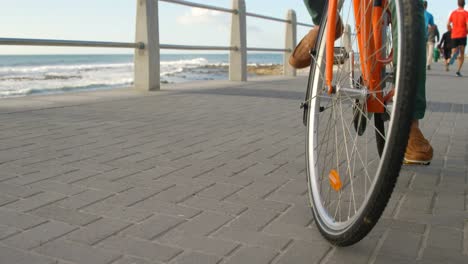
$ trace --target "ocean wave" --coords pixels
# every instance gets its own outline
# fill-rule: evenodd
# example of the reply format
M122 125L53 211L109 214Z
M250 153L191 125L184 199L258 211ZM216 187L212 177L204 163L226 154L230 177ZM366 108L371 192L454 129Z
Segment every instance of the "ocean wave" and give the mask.
M20 76L4 77L0 77L0 81L31 81L50 80L64 80L75 79L79 79L83 78L82 76L78 75L60 75L46 74L42 76Z
M0 97L22 96L43 93L54 93L98 89L104 89L120 87L130 87L133 83L133 76L134 66L132 61L125 62L97 61L95 63L59 64L27 65L18 65L0 66ZM229 63L223 62L224 58L218 61L201 57L197 57L192 59L176 59L161 61L160 68L161 83L174 83L198 80L207 80L226 79L228 75L228 71ZM253 67L272 66L277 65L272 63L249 63L248 66Z
M191 66L204 65L208 64L208 60L206 58L200 57L198 58L197 58L186 60L177 60L161 61L160 64L163 65L182 65L186 66L189 65Z
M16 75L20 74L24 75L25 74L34 74L52 72L88 71L104 70L108 69L125 68L133 68L133 63L116 63L112 64L89 64L67 65L53 65L31 66L9 67L0 67L0 76Z
M21 86L19 87L11 86L8 88L0 86L0 97L13 97L37 94L52 93L56 93L74 91L94 90L101 89L121 88L126 87L133 85L133 78L122 78L124 79L104 80L87 81L85 80L73 82L67 82L64 86L64 83L57 83L49 82L48 86L44 86L35 82L35 85L31 84L28 86Z

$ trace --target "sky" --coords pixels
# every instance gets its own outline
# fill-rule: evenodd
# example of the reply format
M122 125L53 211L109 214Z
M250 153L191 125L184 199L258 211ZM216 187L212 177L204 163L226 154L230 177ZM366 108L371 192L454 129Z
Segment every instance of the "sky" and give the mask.
M134 42L135 28L136 0L81 0L77 1L67 0L0 0L0 38L31 38L129 42ZM229 46L230 22L230 14L178 5L160 1L159 8L160 42L164 44ZM284 36L285 24L278 22L248 17L247 22L247 47L278 48L284 48ZM302 0L245 0L248 12L285 19L286 14L289 9L295 10L299 22L311 24L311 20ZM0 54L78 54L133 53L128 49L88 48L18 46L0 46ZM436 23L444 33L447 19L451 10L456 8L456 0L431 0L429 4L429 11L434 15ZM231 0L189 0L192 2L228 8L231 8ZM307 27L298 26L298 40L309 31ZM190 52L163 50L160 53L188 53ZM447 3L453 1L453 6Z

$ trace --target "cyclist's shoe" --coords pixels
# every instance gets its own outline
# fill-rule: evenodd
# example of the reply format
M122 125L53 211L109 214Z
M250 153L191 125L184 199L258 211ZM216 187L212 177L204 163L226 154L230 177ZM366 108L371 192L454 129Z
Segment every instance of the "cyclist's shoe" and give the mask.
M460 72L456 72L456 76L459 77L463 77L461 73Z
M405 154L404 159L404 164L409 165L429 165L432 159L433 155L433 149L428 140L424 138L423 134L417 126L412 125L409 136L408 143Z
M449 69L449 65L450 64L446 63L445 68L445 69L448 73Z
M431 70L431 66L429 65L427 65L427 70Z
M309 32L299 43L294 50L292 54L289 59L289 64L294 68L298 69L305 68L311 65L311 58L310 51L314 46L317 40L319 32L319 27L317 26L310 30ZM342 36L344 29L341 19L338 17L336 29L336 40Z

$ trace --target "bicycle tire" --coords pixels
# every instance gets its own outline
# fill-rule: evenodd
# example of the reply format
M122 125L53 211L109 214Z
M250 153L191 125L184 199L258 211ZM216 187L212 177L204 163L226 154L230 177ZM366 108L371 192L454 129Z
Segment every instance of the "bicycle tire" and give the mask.
M349 209L354 202L355 215L345 220L339 219L331 219L322 201L322 190L317 187L324 182L324 173L319 173L318 168L323 164L335 162L327 159L330 154L326 152L321 156L316 153L326 144L330 143L330 136L321 139L317 136L324 127L319 125L320 117L328 108L319 103L326 100L318 96L324 85L322 74L325 66L322 57L325 47L325 29L327 25L326 15L323 17L317 42L313 51L312 66L310 71L306 101L306 113L304 119L306 126L306 169L309 194L309 200L316 225L323 237L336 246L348 246L354 244L364 238L373 228L382 214L391 196L400 171L408 139L413 110L417 84L416 72L424 66L422 58L416 50L421 46L419 42L424 38L424 32L420 27L424 25L423 16L416 15L423 11L421 1L407 0L394 0L395 8L392 14L398 22L396 31L398 35L396 43L398 51L394 56L398 56L398 63L393 65L395 92L390 119L385 129L383 114L374 114L374 127L369 128L369 121L366 136L374 135L376 143L373 148L377 151L378 166L375 170L375 175L368 193L365 192L362 205L356 210L356 201L349 201ZM349 177L348 185L343 184L343 188L353 184L354 175ZM334 201L329 204L340 203L342 193L340 188L338 202ZM385 135L380 134L375 131L381 129L387 131ZM343 151L337 149L335 156L339 157ZM330 125L326 125L324 136L328 130ZM338 168L343 164L336 161ZM346 134L344 122L342 131ZM368 171L359 175L366 174L365 179L368 175ZM363 167L369 164L362 162ZM335 145L341 143L336 140ZM353 147L357 144L356 138ZM347 140L345 136L344 146Z

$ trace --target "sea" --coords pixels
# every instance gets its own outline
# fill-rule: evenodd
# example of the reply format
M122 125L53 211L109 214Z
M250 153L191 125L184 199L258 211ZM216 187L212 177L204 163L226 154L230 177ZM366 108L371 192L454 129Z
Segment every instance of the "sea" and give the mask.
M119 55L0 55L0 98L13 97L50 93L60 93L72 91L111 89L128 87L133 84L133 54ZM160 71L161 83L177 83L202 80L217 80L228 79L228 54L161 54ZM248 65L255 66L268 66L282 64L283 54L274 54L260 53L248 55Z

